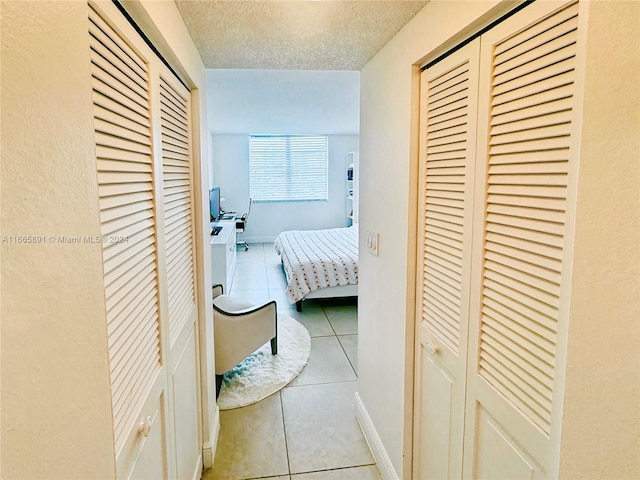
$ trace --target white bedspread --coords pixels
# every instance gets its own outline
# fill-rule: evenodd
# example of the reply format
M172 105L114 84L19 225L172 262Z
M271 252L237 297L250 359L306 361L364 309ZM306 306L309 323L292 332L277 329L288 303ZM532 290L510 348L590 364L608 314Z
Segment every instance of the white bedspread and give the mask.
M342 285L358 285L358 228L348 227L322 230L302 231L287 231L280 234L276 239L274 244L276 252L280 255L287 277L287 297L291 304L303 299L309 292L324 288Z

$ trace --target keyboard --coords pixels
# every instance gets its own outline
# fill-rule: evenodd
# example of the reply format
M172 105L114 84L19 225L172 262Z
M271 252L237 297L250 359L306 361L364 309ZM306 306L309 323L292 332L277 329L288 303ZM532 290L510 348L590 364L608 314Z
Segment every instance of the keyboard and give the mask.
M214 226L211 231L211 235L215 236L219 234L223 227L221 226Z

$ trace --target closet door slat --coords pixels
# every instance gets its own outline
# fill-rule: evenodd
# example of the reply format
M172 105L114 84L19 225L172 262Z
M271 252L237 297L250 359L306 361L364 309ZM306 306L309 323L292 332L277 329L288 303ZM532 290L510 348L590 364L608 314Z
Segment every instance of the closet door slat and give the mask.
M169 142L174 143L179 145L183 144L188 141L189 137L185 132L180 133L161 125L161 130L162 134Z
M90 22L89 29L90 34L94 37L94 41L91 42L92 48L104 45L108 54L118 58L119 62L127 66L121 70L126 76L113 75L120 80L128 79L134 81L140 85L143 91L147 91L148 79L148 75L146 63L127 42L116 33L101 17L91 6L89 13L89 18Z
M516 52L518 47L525 50L530 49L532 45L546 42L546 37L539 37L546 32L553 31L560 26L564 25L568 22L572 22L572 26L577 23L575 18L578 14L578 5L577 2L562 9L551 16L535 23L522 32L507 39L501 42L495 47L494 54L497 58L505 52L512 50Z
M574 56L574 50L570 47L575 43L577 36L577 25L573 24L573 29L566 32L560 32L559 36L538 44L534 47L528 50L524 51L518 55L501 63L496 63L499 59L496 57L494 64L494 74L496 77L496 84L501 83L502 79L498 79L501 74L509 71L510 77L520 77L526 72L532 72L555 64Z
M485 329L494 331L493 335L506 345L518 356L524 361L531 363L535 363L540 371L545 372L551 379L553 376L556 335L539 325L523 325L518 318L508 317L501 313L503 309L499 302L488 299L482 311L483 315L493 320L491 325L484 325Z
M571 112L572 104L572 100L571 96L556 95L556 98L549 101L540 103L532 102L523 102L514 109L514 105L506 105L502 113L499 112L494 109L490 122L491 126L503 125L507 124L507 128L517 129L517 125L513 122L531 119L538 117L545 118L543 117L561 112Z
M131 317L136 317L140 308L146 304L138 302L137 295L143 295L139 298L147 298L153 289L153 283L142 283L134 284L128 286L130 294L119 297L112 296L108 299L107 306L107 310L109 318L124 319ZM119 341L121 332L126 331L135 330L141 327L136 323L128 323L125 321L113 324L113 334L109 339L109 344L114 345ZM141 265L140 275L147 275L152 274L154 264Z
M450 69L446 74L430 80L428 94L429 102L430 104L432 98L436 99L444 93L450 90L460 83L465 83L468 81L469 69L469 63L460 63L460 64Z

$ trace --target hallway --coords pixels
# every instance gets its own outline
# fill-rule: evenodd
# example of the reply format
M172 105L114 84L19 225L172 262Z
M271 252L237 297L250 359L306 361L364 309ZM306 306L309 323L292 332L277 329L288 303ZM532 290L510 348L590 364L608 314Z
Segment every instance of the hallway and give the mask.
M311 336L312 347L309 363L287 387L265 399L248 407L220 412L221 429L213 468L204 472L203 480L275 478L293 480L377 480L381 478L372 456L356 421L353 403L357 385L357 307L355 299L305 301L303 312L297 313L294 306L287 303L285 296L285 276L272 244L252 244L247 252L239 249L237 266L231 291L232 295L258 303L273 299L278 301L278 311L295 318L307 328Z

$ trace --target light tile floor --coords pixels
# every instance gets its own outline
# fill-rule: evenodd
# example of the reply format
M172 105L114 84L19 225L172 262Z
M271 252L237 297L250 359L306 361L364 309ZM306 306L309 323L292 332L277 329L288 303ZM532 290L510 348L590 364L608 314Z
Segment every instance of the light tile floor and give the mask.
M298 376L284 389L253 405L220 413L221 428L213 468L204 472L203 480L226 479L251 479L264 478L294 480L379 480L381 477L355 418L354 399L357 383L357 307L354 299L305 301L301 313L286 301L284 272L271 244L251 244L249 251L238 250L238 263L230 294L256 303L274 299L278 302L278 310L297 319L308 329L312 338L311 355L308 364Z

